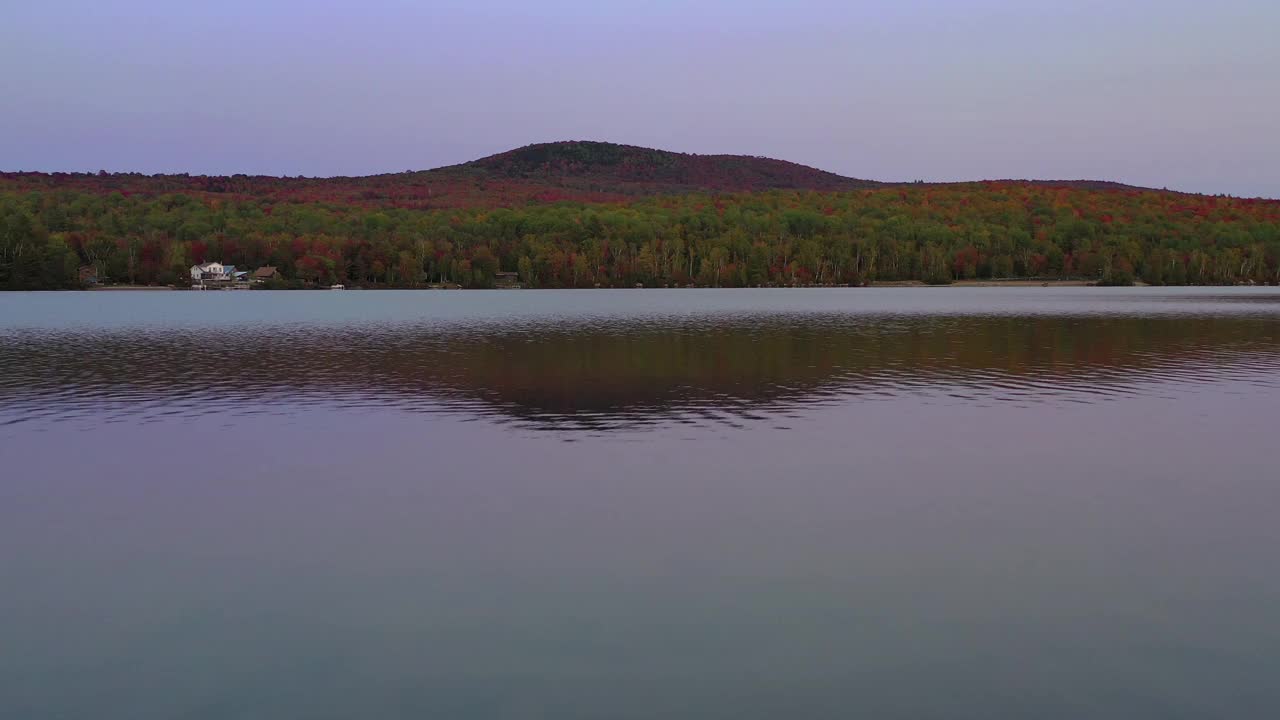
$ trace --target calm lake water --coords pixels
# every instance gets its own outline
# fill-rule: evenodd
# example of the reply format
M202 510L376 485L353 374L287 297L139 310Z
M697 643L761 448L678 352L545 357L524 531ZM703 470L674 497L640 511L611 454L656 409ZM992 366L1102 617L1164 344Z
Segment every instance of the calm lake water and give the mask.
M1264 289L869 289L865 290L0 294L0 717L92 719L599 718L1280 718L1280 295Z

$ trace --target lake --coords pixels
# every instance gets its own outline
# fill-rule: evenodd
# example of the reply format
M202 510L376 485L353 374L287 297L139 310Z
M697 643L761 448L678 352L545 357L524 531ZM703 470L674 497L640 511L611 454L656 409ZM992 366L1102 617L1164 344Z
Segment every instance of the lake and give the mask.
M1280 716L1280 451L1280 294L1266 288L888 288L884 289L0 294L0 717L17 719L328 718L1255 718Z

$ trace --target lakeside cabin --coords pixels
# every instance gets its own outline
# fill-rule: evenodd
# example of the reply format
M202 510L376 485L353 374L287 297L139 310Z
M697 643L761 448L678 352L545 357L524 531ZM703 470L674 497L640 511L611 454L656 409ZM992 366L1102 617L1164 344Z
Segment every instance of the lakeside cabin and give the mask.
M270 280L279 279L283 277L275 266L264 266L255 270L251 276L251 280L256 283L261 283Z
M494 283L496 288L519 288L519 276L517 272L496 272L494 276Z

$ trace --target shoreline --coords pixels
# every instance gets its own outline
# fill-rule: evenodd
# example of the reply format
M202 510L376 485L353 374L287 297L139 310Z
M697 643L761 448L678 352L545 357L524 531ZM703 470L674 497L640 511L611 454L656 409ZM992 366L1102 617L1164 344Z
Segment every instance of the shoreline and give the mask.
M90 291L94 292L103 291L174 291L178 289L171 286L154 286L132 285L114 285L110 286L100 286L85 288L85 291Z
M919 280L901 281L873 281L865 287L932 287L936 288L957 287L1097 287L1099 282L1092 280L1030 280L1016 279L1004 280L998 279L980 280L958 280L950 283L932 285ZM1135 282L1133 286L1148 286L1144 283Z
M994 280L969 279L943 284L929 284L919 280L875 281L862 285L756 286L734 287L694 286L648 286L626 287L561 288L496 287L492 288L432 287L370 287L350 286L342 289L360 291L398 290L435 291L478 290L686 290L740 290L747 289L770 290L795 289L793 290L904 288L1034 288L1121 287L1148 288L1152 287L1177 288L1257 288L1278 286L1262 284L1214 285L1171 285L1155 286L1138 281L1128 286L1105 286L1094 280L1030 280L1026 279ZM184 287L128 285L112 285L81 288L53 288L42 290L27 290L27 292L148 292L165 291L174 292L190 290ZM323 290L333 291L327 287L299 288L279 288L283 292ZM250 290L248 288L233 288L238 291ZM216 288L224 291L232 288Z

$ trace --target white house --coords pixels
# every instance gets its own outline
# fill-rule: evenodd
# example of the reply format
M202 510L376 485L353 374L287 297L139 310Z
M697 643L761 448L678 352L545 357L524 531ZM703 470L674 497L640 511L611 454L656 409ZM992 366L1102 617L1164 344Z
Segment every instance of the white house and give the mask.
M190 274L192 281L202 284L206 282L224 282L249 283L249 272L238 270L232 265L226 265L216 262L209 262L198 265L193 265L190 269Z
M191 279L196 281L205 280L225 280L229 279L226 268L223 264L216 262L209 262L198 265L194 265L190 268Z

